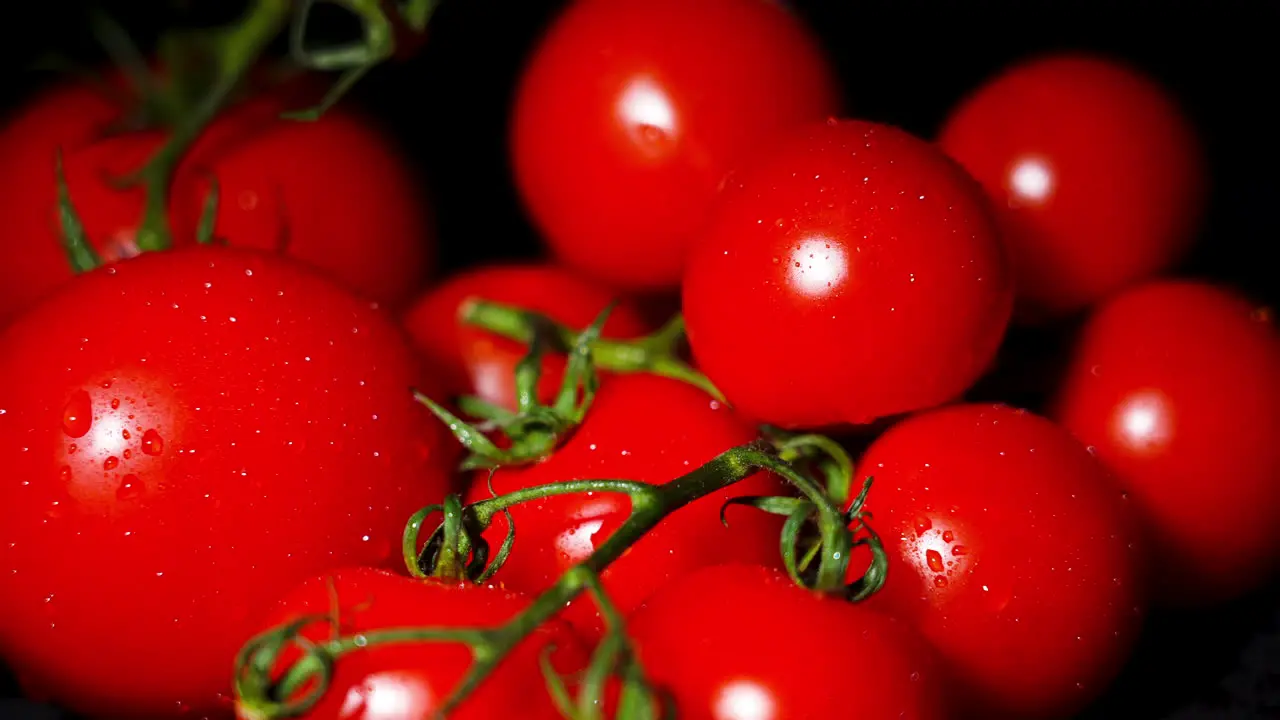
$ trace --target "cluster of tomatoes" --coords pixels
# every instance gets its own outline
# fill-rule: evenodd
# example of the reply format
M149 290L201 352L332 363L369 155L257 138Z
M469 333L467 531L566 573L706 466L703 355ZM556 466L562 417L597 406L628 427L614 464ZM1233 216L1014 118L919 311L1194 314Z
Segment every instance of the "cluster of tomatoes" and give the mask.
M487 264L432 283L431 218L413 173L370 120L343 104L311 123L279 119L293 93L254 95L217 115L173 167L158 222L147 187L119 183L167 143L163 121L136 127L118 100L83 85L61 85L30 101L0 130L0 202L11 269L0 296L0 650L28 693L93 717L410 718L659 718L742 720L833 718L1069 717L1096 699L1121 671L1150 606L1208 605L1241 596L1270 579L1280 554L1280 342L1269 312L1227 286L1163 276L1191 246L1204 203L1204 162L1195 133L1163 90L1129 66L1084 54L1032 58L989 80L954 109L936 140L841 115L839 79L808 29L781 4L754 0L575 0L553 24L527 64L513 110L510 141L517 188L551 256L538 264ZM966 400L966 392L991 371L1009 326L1057 323L1084 317L1055 400L1041 413ZM654 314L677 296L681 315L660 327ZM170 248L140 238L162 226ZM94 265L77 274L67 252Z

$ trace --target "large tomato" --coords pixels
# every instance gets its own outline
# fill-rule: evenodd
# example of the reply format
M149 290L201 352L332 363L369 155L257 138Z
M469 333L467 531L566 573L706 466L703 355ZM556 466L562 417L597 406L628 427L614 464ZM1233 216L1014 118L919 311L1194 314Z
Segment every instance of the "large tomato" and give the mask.
M554 455L536 465L498 470L492 477L493 490L500 494L558 481L613 478L663 484L693 470L732 447L750 442L757 436L753 427L698 389L675 380L645 375L611 376L604 381L584 423ZM669 580L701 566L731 561L779 564L779 523L776 518L748 508L729 508L727 528L718 519L722 503L732 496L787 494L787 488L775 477L761 473L675 511L603 573L602 581L621 611L629 611ZM628 496L612 493L582 493L548 498L512 507L516 539L510 557L493 579L516 591L539 593L555 582L564 571L584 560L628 518L632 507ZM585 596L573 602L567 617L587 634L600 627L593 599ZM485 536L492 548L499 548L509 528L505 517L499 514ZM473 502L490 496L488 473L479 473L466 500Z
M876 477L867 505L891 558L887 583L868 603L913 621L947 660L956 690L977 717L1069 717L1099 694L1118 673L1135 639L1145 605L1136 532L1128 504L1097 461L1069 433L1042 417L999 405L959 405L919 414L898 424L872 444L859 463L859 475Z
M397 565L402 526L416 508L442 499L455 453L431 414L412 399L411 385L432 391L397 327L363 300L292 263L256 251L197 248L141 256L83 276L12 324L0 338L0 515L0 650L22 673L29 689L93 714L132 717L214 711L229 685L228 668L252 612L306 577L340 564Z
M518 90L512 123L512 153L517 188L552 252L563 261L616 286L637 289L673 288L679 283L686 250L725 175L745 152L791 124L833 116L839 109L837 80L813 36L782 4L766 0L575 0L554 23L529 61Z
M627 626L649 679L674 698L680 720L755 720L856 717L867 720L919 720L948 717L942 700L941 679L933 653L908 624L838 598L823 597L794 585L785 573L764 567L732 564L703 569L665 586L628 619Z
M1268 314L1234 291L1197 282L1170 280L1141 285L1103 304L1085 326L1056 403L1055 415L1112 469L1146 521L1152 536L1151 557L1159 572L1159 599L1175 603L1216 601L1233 597L1266 581L1280 559L1280 391L1280 339Z
M729 179L721 202L690 253L684 279L683 301L689 340L699 366L742 413L784 427L815 427L872 420L945 402L961 394L984 370L997 349L1009 319L1013 291L993 224L979 185L930 144L895 128L862 121L837 121L807 125L768 145Z
M451 584L413 579L370 568L350 568L310 579L279 600L262 626L272 628L314 615L321 618L303 628L300 636L313 642L401 628L490 628L499 626L527 607L529 599L495 587ZM366 647L338 657L333 676L319 704L298 718L305 720L404 720L435 717L444 698L449 697L473 662L471 651L463 644L428 641L381 643L370 641ZM487 720L510 716L519 707L519 717L534 720L557 720L561 717L550 698L540 664L543 651L551 651L558 672L572 672L586 665L586 655L567 624L554 620L540 626L508 654L494 672L449 715L450 720ZM282 675L299 657L285 653L275 670ZM239 708L244 720L259 720L248 706Z
M493 264L458 273L417 300L405 315L404 323L420 352L442 372L451 394L472 394L505 407L515 409L514 370L529 348L460 322L459 308L469 297L505 303L543 313L573 328L586 328L611 301L617 299L605 288L552 264ZM632 302L620 301L611 313L603 329L603 336L628 338L642 335L649 327ZM543 401L549 402L563 381L564 357L550 352L544 359L540 388Z
M1014 269L1021 313L1028 318L1073 311L1176 263L1192 239L1204 203L1205 166L1195 133L1170 95L1137 70L1105 58L1071 54L1040 57L1018 64L983 85L954 109L939 135L942 147L980 180L993 200Z
M354 290L393 308L405 304L420 286L433 260L431 225L424 196L406 164L366 120L341 108L312 123L279 120L276 115L292 106L273 96L233 107L211 125L181 163L169 197L174 244L192 244L209 189L208 177L216 177L221 194L215 234L236 246L277 250L306 262ZM66 282L73 274L61 246L54 168L55 149L62 147L69 193L93 244L107 261L136 255L135 235L143 216L144 194L139 188L119 189L111 181L138 169L165 138L158 132L131 133L104 138L101 130L121 113L117 106L88 87L66 85L37 98L0 131L0 212L7 224L3 242L9 265L0 288L0 324Z

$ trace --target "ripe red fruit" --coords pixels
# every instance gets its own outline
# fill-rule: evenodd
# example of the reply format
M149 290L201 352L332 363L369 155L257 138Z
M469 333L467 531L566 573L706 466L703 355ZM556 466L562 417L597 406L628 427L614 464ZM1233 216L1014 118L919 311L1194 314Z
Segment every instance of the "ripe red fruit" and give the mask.
M1028 318L1074 311L1168 268L1180 259L1195 234L1205 198L1205 164L1194 129L1170 96L1152 80L1135 69L1107 58L1073 54L1041 57L1015 65L981 86L953 110L939 136L940 145L984 185L996 210L1015 275L1020 314Z
M1013 290L993 223L980 187L933 145L892 127L859 120L809 124L766 146L732 176L689 257L682 291L688 338L698 365L741 413L790 429L866 423L878 418L936 405L957 397L977 379L995 354L1009 319Z

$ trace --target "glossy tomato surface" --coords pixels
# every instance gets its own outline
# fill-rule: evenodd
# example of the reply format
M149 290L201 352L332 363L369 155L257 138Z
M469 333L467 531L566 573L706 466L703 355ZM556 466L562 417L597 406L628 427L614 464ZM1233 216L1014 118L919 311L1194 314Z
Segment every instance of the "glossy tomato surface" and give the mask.
M279 251L306 262L349 288L393 308L408 303L433 263L433 237L427 200L411 172L385 138L363 118L341 108L312 123L280 120L277 114L294 106L272 96L230 108L210 126L181 163L170 194L170 217L175 245L192 245L209 190L209 177L218 180L220 197L215 234L233 245ZM55 179L55 149L62 147L69 194L91 240L107 262L137 254L136 235L143 216L144 194L138 187L121 189L112 181L140 168L165 138L157 131L102 137L102 130L120 114L119 107L86 86L63 86L37 97L0 131L0 214L8 222L4 243L10 262L5 282L0 284L0 324L68 281L73 275L61 246Z
M1178 261L1196 233L1205 198L1205 162L1194 129L1167 91L1136 69L1103 57L1069 54L1041 56L1016 64L980 87L954 109L940 133L939 143L983 184L993 201L1015 272L1020 313L1028 319L1074 311L1158 272Z
M510 133L516 184L528 210L555 257L614 286L636 289L674 288L680 281L686 250L724 176L743 154L791 125L838 113L838 81L814 37L784 5L768 0L574 0L550 28L529 61L519 85Z
M433 391L398 328L368 303L293 263L257 251L202 248L147 254L80 277L0 335L0 456L7 470L0 488L0 652L22 671L29 689L91 714L131 717L215 711L231 680L227 670L254 612L309 575L343 564L399 565L400 533L410 513L442 498L456 453L432 415L412 399L410 387Z
M628 626L649 679L674 697L680 720L720 720L852 717L874 720L917 720L949 717L943 704L942 683L933 652L907 623L840 599L820 596L793 584L786 574L773 568L731 564L706 568L679 579L659 591L628 619Z
M1100 306L1083 330L1056 403L1055 415L1113 470L1145 520L1152 537L1151 559L1158 572L1159 599L1173 603L1203 603L1229 599L1265 582L1280 560L1280 389L1280 340L1270 314L1233 291L1193 281L1165 280L1139 286Z
M860 121L812 123L767 146L729 179L720 203L692 250L684 278L683 302L689 341L699 366L743 414L788 428L860 423L945 402L961 394L986 368L1000 343L1010 315L1012 288L991 217L979 186L932 145L893 127Z
M914 622L945 658L958 696L975 717L1070 717L1103 691L1118 672L1134 642L1144 609L1139 540L1129 504L1088 450L1061 427L1037 415L999 405L958 405L922 413L899 423L871 445L858 465L858 475L876 478L867 505L891 559L886 585L868 604Z
M314 642L365 635L366 646L337 658L332 679L318 704L298 717L307 720L403 720L436 717L444 700L451 694L472 664L472 652L463 644L425 641L383 642L376 637L379 631L410 628L491 628L499 626L526 608L530 599L492 586L458 585L415 579L367 568L347 568L308 580L277 602L262 626L266 630L310 616L323 617L301 629L301 636ZM563 674L584 668L588 656L566 623L552 621L541 626L517 646L475 691L448 716L451 720L485 720L514 716L534 720L557 720L561 717L552 703L539 662L544 651L550 650L554 667ZM275 668L281 677L300 658L286 654ZM248 706L238 708L243 720L255 718Z
M441 371L451 395L472 394L510 409L516 408L514 370L529 348L459 321L459 307L468 299L482 299L507 304L542 313L573 328L587 328L610 302L619 299L603 329L603 336L625 338L643 335L649 326L633 303L621 300L603 286L580 277L562 267L550 264L493 264L458 273L417 300L405 315L404 324L422 355ZM550 402L560 387L564 370L564 356L549 353L544 359L540 390L543 402Z
M625 375L605 379L584 423L554 455L536 465L498 470L492 477L492 487L499 494L560 481L610 478L664 484L690 472L730 448L750 442L758 436L754 428L700 390L675 380L645 375ZM626 613L665 583L696 568L732 561L778 564L780 520L751 508L733 507L726 512L727 528L718 517L723 502L733 496L787 494L787 487L777 478L762 472L675 511L603 573L602 579L614 603ZM538 593L553 584L563 572L587 558L628 518L632 508L629 496L613 493L577 493L528 502L510 509L517 533L511 555L493 580L521 592ZM585 596L572 602L567 617L587 635L602 628L593 600ZM488 472L478 474L467 497L468 503L490 497ZM506 536L508 522L499 514L484 537L496 549Z

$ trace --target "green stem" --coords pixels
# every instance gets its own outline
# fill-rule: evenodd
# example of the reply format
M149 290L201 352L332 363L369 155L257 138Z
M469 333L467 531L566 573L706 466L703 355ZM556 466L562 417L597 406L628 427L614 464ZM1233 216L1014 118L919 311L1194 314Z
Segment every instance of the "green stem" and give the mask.
M660 330L646 337L632 340L600 338L593 340L590 348L595 368L620 373L645 372L685 382L700 388L719 401L724 402L724 396L707 377L693 368L678 357L677 349L684 332L683 319L679 315ZM581 332L557 322L543 315L507 305L480 300L472 300L462 305L460 314L463 321L504 337L526 344L533 340L540 325L552 328L558 351L564 352L573 347Z
M143 223L135 240L139 251L163 250L171 245L171 235L167 213L169 188L173 173L180 159L224 106L266 47L285 27L291 6L291 0L254 0L242 19L222 32L217 41L218 52L214 54L217 65L212 86L201 101L177 123L165 143L129 181L143 184L146 194Z

